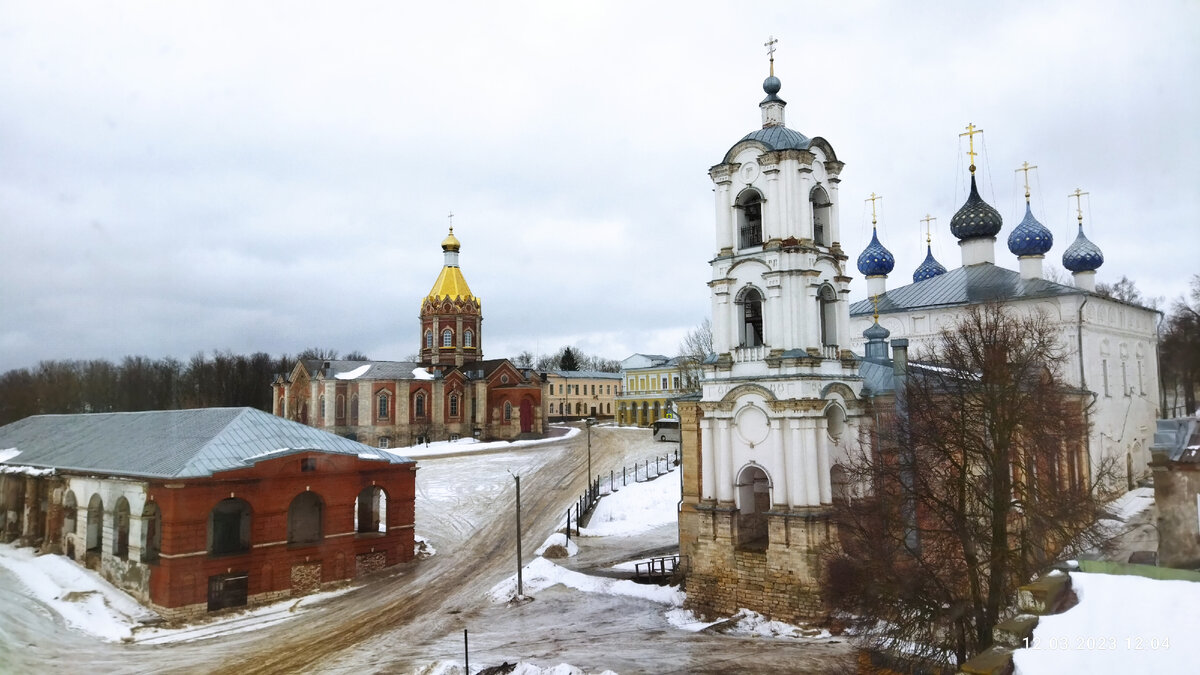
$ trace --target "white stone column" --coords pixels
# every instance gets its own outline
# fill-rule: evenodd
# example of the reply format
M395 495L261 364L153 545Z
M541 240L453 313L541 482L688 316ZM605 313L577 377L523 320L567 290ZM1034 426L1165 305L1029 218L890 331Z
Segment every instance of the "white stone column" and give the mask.
M806 506L819 506L821 500L819 446L815 428L812 419L802 419L804 446L804 467L806 490Z
M787 483L787 472L785 466L785 457L783 433L781 420L773 417L770 421L770 428L768 438L768 455L771 459L772 481L774 492L771 503L783 506L789 505L789 487Z
M718 467L717 484L717 497L720 502L733 502L733 463L731 443L730 419L718 419L718 441L715 448L715 456Z
M715 214L716 232L715 240L718 251L732 251L734 243L733 237L734 233L731 188L731 184L728 172L725 172L723 176L714 175L715 189Z
M702 489L701 500L716 500L715 450L713 446L712 419L707 417L701 420L700 427Z
M815 280L805 288L803 296L805 307L804 338L801 348L814 347L823 347L820 332L821 319L820 314L820 304L817 298L818 287Z
M336 380L330 379L324 381L324 391L325 403L323 411L323 427L332 427L336 425Z
M839 349L849 349L851 344L849 324L849 288L842 288L843 284L836 284L837 290L837 304L835 308L836 324L836 332Z
M830 242L841 242L840 233L840 200L838 195L838 191L840 180L835 174L828 177L826 187L826 191L831 203L829 218L831 222L828 224Z
M799 218L795 235L799 238L814 238L812 210L810 206L809 197L813 187L813 177L811 166L803 164L804 168L799 171L799 192L796 207Z
M766 180L765 188L767 204L767 212L763 214L763 239L764 243L769 240L781 237L782 228L784 199L781 194L781 185L779 181L779 168L777 164L763 165L762 173Z
M818 462L820 500L820 504L832 504L831 477L830 441L827 432L827 420L823 416L815 419L814 437L815 437Z
M789 428L789 442L785 454L785 467L790 495L790 505L794 507L807 505L807 493L803 467L803 445L799 419L788 420Z

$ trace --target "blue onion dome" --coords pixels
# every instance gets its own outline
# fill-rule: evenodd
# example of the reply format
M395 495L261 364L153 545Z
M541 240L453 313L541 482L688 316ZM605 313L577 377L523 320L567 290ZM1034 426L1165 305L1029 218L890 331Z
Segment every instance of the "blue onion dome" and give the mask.
M781 89L781 81L773 75L764 80L763 87L764 91L770 96L776 95Z
M1025 215L1023 219L1010 234L1008 238L1008 247L1013 254L1019 256L1025 256L1044 255L1053 246L1053 236L1049 229L1036 220L1032 214L1029 203L1027 202Z
M951 219L950 229L953 235L961 241L969 239L987 237L994 237L1002 229L1002 219L999 213L982 199L978 192L974 175L972 173L970 194L966 202Z
M882 245L877 236L877 232L874 227L872 240L858 258L857 263L858 269L864 276L883 276L891 272L894 267L895 262L893 254Z
M868 340L884 340L890 336L890 331L880 325L877 321L863 332L863 336Z
M1063 266L1071 272L1078 272L1095 271L1103 264L1104 258L1101 250L1085 236L1082 229L1082 224L1080 224L1077 237L1064 253L1062 259Z
M928 279L946 273L946 268L937 261L932 255L931 246L927 245L927 255L925 259L913 273L913 281L914 283Z

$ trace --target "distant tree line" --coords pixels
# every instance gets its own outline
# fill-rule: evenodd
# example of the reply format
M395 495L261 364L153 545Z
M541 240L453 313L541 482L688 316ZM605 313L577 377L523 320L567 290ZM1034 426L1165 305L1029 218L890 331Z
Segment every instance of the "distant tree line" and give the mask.
M530 351L523 351L512 359L515 366L526 368L533 368L540 371L552 370L575 371L621 372L621 365L619 361L598 356L589 355L576 348L569 346L564 346L552 355L546 355L536 358Z
M263 352L244 355L215 350L211 355L199 353L186 362L170 357L155 359L142 356L126 356L118 364L104 359L43 361L35 367L15 369L0 375L0 424L7 424L31 415L180 409L210 407L245 406L271 411L273 398L270 385L276 374L289 372L298 358L336 359L335 350L312 348L294 357L286 355L275 357ZM362 353L351 353L347 358L366 360Z

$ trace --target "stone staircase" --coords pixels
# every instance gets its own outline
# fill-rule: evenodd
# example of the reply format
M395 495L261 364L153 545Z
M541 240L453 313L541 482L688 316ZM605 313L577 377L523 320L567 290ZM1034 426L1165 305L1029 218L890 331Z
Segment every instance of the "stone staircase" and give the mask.
M1041 616L1061 613L1075 605L1077 600L1073 591L1069 574L1061 573L1047 576L1019 588L1017 602L1018 614L996 625L993 630L993 645L964 663L959 672L963 675L1012 675L1014 668L1012 654L1014 650L1026 647Z

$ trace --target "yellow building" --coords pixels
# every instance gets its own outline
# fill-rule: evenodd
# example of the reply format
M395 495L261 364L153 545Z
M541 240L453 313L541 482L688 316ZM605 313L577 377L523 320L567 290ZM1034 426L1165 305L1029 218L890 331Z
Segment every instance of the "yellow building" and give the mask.
M689 393L682 388L683 380L679 359L658 355L635 354L622 361L623 393L616 399L617 423L649 427L657 419L674 415L668 413L674 408L670 400Z
M613 372L587 371L545 371L542 375L545 382L543 398L546 419L568 420L586 418L612 418L616 409L615 402L622 390L622 374Z

